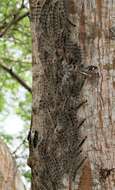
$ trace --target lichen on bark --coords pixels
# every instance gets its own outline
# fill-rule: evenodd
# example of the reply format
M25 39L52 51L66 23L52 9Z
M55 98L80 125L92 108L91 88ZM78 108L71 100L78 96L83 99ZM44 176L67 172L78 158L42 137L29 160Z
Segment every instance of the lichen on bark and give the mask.
M81 128L85 121L85 118L79 117L78 110L83 105L82 101L87 102L82 99L81 92L87 75L92 75L91 67L84 67L82 59L82 48L80 45L79 41L75 40L74 33L76 27L73 23L69 16L69 8L66 0L46 0L42 1L30 1L31 9L31 22L33 38L33 88L32 127L30 130L29 138L30 154L28 162L32 170L32 190L40 189L41 190L57 190L66 188L65 179L68 179L68 187L70 184L70 180L74 181L78 172L79 172L82 165L85 160L85 157L82 151L82 146L87 137L82 137L81 132Z

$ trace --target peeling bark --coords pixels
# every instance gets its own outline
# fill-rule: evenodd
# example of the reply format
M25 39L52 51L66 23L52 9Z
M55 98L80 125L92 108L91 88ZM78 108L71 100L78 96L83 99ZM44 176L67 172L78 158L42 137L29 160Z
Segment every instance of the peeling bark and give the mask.
M84 166L82 170L82 173L79 180L78 190L86 190L87 187L87 190L92 190L92 177L91 170L91 166L89 161L87 161Z

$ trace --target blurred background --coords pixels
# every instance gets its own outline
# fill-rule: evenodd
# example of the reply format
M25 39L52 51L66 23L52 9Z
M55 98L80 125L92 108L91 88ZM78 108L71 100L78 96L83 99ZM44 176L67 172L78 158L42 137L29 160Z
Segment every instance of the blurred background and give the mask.
M10 1L9 0L0 1L0 136L1 140L7 144L13 157L16 160L17 166L20 172L22 181L27 189L30 185L30 170L27 166L28 148L27 135L29 130L31 117L31 85L32 81L31 70L31 37L29 16L28 9L29 9L27 1L14 0Z

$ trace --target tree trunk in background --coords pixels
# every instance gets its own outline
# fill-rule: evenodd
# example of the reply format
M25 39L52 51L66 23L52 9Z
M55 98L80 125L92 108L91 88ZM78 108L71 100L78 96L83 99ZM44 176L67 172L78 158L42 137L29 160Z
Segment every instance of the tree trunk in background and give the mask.
M0 142L0 190L25 190L25 188L21 180L21 178L14 159L12 157L8 148L2 141L1 139Z
M113 190L115 187L114 163L115 163L114 135L115 131L114 127L115 119L114 115L115 111L114 91L115 85L114 77L115 61L115 25L114 21L115 15L115 0L110 0L106 1L102 0L84 0L70 0L66 1L56 0L30 0L31 16L31 26L33 42L33 95L32 118L32 126L28 137L30 146L30 154L28 162L32 170L32 190L55 190L60 189L77 190ZM83 147L83 151L81 151L81 146L85 140L86 135L88 137ZM84 152L87 154L87 159L83 165L85 159ZM99 71L99 81L98 78L97 66ZM95 65L90 68L89 65ZM83 88L84 81L85 83Z

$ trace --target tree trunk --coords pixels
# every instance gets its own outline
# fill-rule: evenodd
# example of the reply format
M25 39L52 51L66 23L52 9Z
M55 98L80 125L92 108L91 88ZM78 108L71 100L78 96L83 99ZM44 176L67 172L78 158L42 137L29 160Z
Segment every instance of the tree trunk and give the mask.
M0 140L0 190L25 190L25 188L21 180L21 178L14 159L13 159L7 146L3 143L1 139Z
M30 154L28 162L32 170L32 190L52 190L65 189L74 190L78 189L85 190L84 184L86 184L86 189L104 189L113 190L115 185L114 178L114 148L113 107L113 90L114 83L113 79L114 75L113 71L115 62L114 49L115 30L113 26L114 10L114 1L104 1L100 0L90 1L88 0L84 1L80 0L76 2L75 0L37 0L39 1L30 0L31 17L30 15L33 44L33 95L32 118L32 125L28 136L30 148ZM85 163L85 151L89 157ZM82 146L88 136L87 142ZM89 175L86 177L86 169Z

